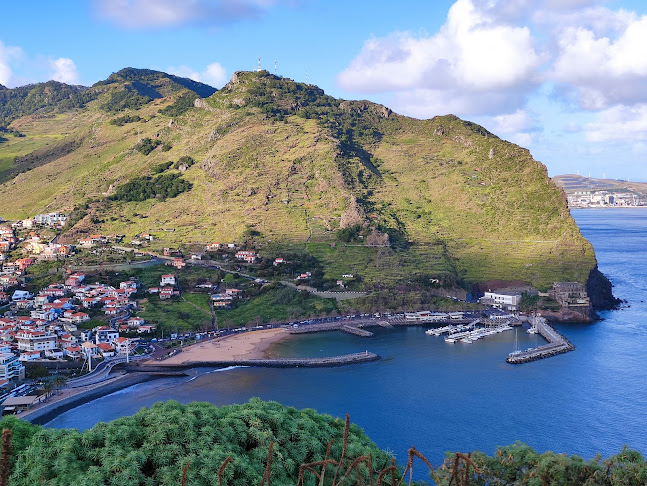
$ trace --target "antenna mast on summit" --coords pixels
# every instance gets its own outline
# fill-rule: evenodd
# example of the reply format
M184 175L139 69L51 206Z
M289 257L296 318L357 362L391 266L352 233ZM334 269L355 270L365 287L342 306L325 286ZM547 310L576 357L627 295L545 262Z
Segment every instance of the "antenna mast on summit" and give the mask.
M306 69L305 76L305 84L308 84L308 74Z
M275 59L274 64L274 74L277 75L277 62Z
M261 70L261 58L259 55L258 60L258 67L257 72L260 72Z

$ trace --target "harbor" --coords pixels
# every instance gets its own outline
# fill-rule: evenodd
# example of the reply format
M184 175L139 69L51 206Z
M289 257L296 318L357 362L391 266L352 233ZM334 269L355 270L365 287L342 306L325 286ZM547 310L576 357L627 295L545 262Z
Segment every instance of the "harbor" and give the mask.
M465 325L446 326L442 328L433 330L429 330L426 334L439 336L447 332L447 335L444 339L446 343L451 343L460 342L465 344L469 344L480 339L514 329L508 321L501 323L500 322L484 323L483 327L477 328L476 325L482 321L477 320Z
M560 334L551 326L550 326L545 318L536 316L532 316L527 319L534 330L544 338L549 343L544 345L522 351L516 350L509 354L506 361L512 364L519 364L534 361L569 352L575 350L575 346L570 343L565 337Z

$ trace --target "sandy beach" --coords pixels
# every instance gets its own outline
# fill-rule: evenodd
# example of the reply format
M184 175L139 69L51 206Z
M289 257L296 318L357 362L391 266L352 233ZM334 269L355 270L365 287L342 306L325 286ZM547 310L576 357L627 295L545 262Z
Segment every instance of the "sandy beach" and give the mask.
M273 329L254 331L231 335L221 338L214 339L209 342L202 342L184 348L182 352L172 357L162 361L148 364L169 365L192 361L206 362L211 361L230 361L249 359L259 359L263 358L267 349L273 344L290 335L284 328Z

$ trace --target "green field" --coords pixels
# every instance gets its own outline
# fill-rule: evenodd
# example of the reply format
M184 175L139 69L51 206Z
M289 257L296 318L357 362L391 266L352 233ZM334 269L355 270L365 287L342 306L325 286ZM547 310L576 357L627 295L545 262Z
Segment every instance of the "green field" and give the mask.
M220 310L216 311L217 322L219 327L228 327L228 325L236 327L264 322L288 321L294 319L306 318L312 316L318 316L338 312L338 307L335 299L324 299L299 292L291 288L278 286L271 288L247 302L238 305L230 310Z
M194 307L191 303L175 299L165 301L161 301L158 296L152 296L147 299L144 299L138 304L145 309L137 315L144 318L148 324L157 326L157 332L167 335L171 332L182 331L189 331L203 329L209 329L211 326L211 318L209 313Z

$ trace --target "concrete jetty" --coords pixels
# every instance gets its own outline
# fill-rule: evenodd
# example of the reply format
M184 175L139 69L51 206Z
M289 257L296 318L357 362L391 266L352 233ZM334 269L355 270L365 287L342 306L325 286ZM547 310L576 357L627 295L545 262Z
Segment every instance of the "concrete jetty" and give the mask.
M366 351L364 352L337 356L316 358L290 358L268 359L229 360L221 361L189 361L173 365L150 365L130 366L126 368L126 372L153 373L171 372L184 369L199 368L222 368L234 366L263 367L273 368L322 367L333 367L375 361L381 359L379 355Z
M547 320L541 317L529 317L529 321L548 342L547 344L521 352L514 352L509 355L506 360L508 363L517 364L529 362L561 354L575 350L575 346L548 324Z
M345 325L340 328L341 331L361 337L372 337L374 334L371 332L364 329L361 329L358 327L353 326L349 325Z

